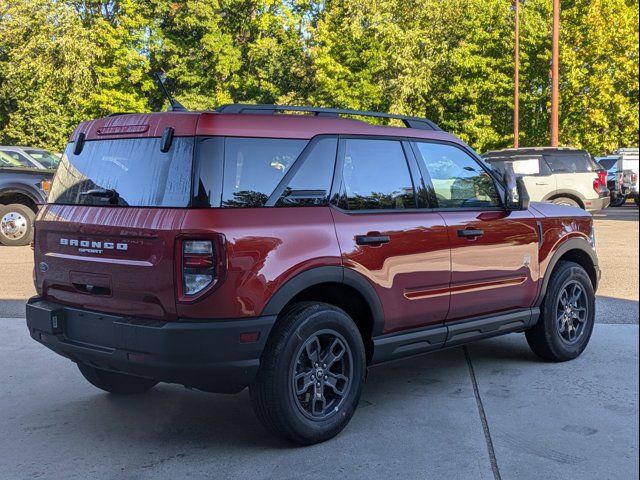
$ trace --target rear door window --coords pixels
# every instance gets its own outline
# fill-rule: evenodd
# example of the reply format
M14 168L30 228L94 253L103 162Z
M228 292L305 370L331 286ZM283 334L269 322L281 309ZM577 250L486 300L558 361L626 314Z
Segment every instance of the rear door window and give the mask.
M342 178L344 190L344 200L340 205L348 210L388 210L416 208L416 200L413 183L402 146L399 141L390 140L347 139L344 141L344 155L342 159Z
M224 167L222 197L222 207L261 207L265 205L269 197L292 166L308 142L304 140L261 138L243 138L229 137L225 139L224 152Z
M543 176L550 175L551 171L542 156L531 156L526 155L522 156L500 157L486 158L492 169L502 175L507 171L510 171L516 175L529 176Z
M63 204L84 205L154 207L188 207L191 198L192 166L194 138L175 137L169 151L165 153L160 151L161 138L142 138L87 141L79 155L73 154L74 144L69 144L61 161L48 199L50 203Z

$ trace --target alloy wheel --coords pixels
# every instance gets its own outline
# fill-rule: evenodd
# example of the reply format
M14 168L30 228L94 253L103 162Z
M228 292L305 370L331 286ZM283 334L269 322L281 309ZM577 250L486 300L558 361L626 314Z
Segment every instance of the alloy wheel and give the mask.
M571 281L564 286L559 295L557 305L557 326L561 339L568 344L574 344L579 340L585 329L585 325L588 317L588 309L587 296L585 290L579 282L575 281Z
M307 417L313 420L324 420L337 412L349 393L351 386L353 374L353 360L350 348L344 337L334 330L327 329L316 333L308 339L298 350L292 373L292 389L295 402L302 413Z

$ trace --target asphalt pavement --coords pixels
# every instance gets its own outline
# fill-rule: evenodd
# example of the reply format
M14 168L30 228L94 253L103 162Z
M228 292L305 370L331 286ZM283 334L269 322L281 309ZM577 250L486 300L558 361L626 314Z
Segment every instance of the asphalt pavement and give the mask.
M610 209L596 217L598 248L603 275L597 301L597 323L590 345L581 357L571 362L556 364L540 361L529 350L523 335L513 334L378 367L370 370L360 405L351 423L337 438L320 445L300 448L273 439L261 426L251 411L247 391L234 395L214 395L163 384L142 395L122 399L102 392L87 384L72 363L29 339L22 316L24 299L32 294L30 248L0 248L0 318L3 333L0 337L0 478L15 479L157 479L162 478L257 479L392 479L619 479L638 478L638 209L630 205L620 209Z

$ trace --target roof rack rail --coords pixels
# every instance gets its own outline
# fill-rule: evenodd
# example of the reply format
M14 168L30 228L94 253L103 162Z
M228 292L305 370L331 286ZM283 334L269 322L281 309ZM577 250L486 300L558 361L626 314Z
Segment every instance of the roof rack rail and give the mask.
M393 114L369 111L346 109L329 108L302 106L279 105L267 104L226 104L217 108L214 112L230 114L274 114L277 112L289 111L296 112L306 112L314 114L316 116L325 116L338 117L341 115L348 115L378 118L397 119L402 121L407 128L411 128L441 131L442 129L435 123L428 119L424 118Z

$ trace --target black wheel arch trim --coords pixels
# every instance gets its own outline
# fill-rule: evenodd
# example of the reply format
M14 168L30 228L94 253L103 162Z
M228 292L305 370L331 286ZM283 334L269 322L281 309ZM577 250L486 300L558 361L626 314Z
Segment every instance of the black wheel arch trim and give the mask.
M553 254L544 273L541 287L534 305L535 307L539 307L541 305L547 290L551 275L561 257L568 252L572 250L579 250L587 254L592 261L596 274L595 282L593 286L594 293L597 289L599 278L599 268L597 255L591 245L586 239L580 238L571 238L560 244Z
M37 205L40 205L46 202L46 199L41 195L35 191L33 191L20 185L7 185L6 188L0 189L0 197L7 195L13 195L18 194L23 195L27 197Z
M584 203L587 199L579 192L574 190L568 189L557 189L545 195L541 201L546 202L555 197L574 197L580 201L584 206Z
M287 304L299 293L308 288L325 283L338 283L348 285L360 293L368 305L372 316L372 336L383 334L384 326L384 315L381 301L370 282L362 275L352 270L339 266L324 266L310 269L300 273L290 279L273 294L260 315L278 315Z

